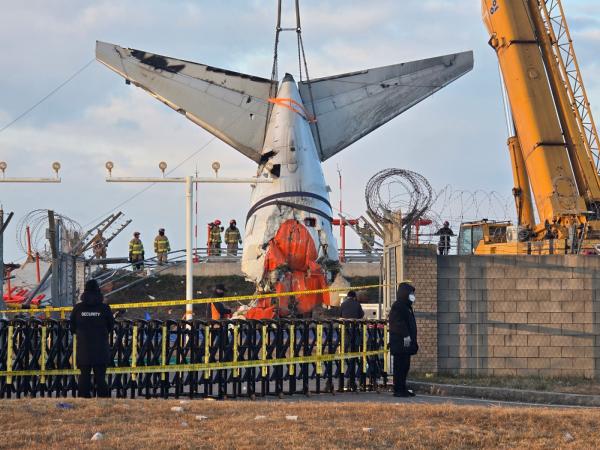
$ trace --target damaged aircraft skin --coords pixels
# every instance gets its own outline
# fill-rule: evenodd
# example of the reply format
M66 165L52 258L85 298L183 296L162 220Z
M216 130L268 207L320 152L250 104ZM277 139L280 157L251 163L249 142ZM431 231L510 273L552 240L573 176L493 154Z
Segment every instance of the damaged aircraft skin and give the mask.
M247 279L255 283L259 292L281 292L326 287L327 271L338 268L338 251L332 228L333 213L321 163L471 70L473 66L473 52L465 52L318 79L296 84L291 74L286 74L281 83L262 78L97 41L96 58L131 83L141 88L228 144L258 164L257 176L271 178L273 183L253 185L249 211L246 220L242 267ZM260 318L291 313L308 314L315 305L328 302L328 295L299 296L288 305L287 299L279 305L279 312L267 300L249 312L248 317Z

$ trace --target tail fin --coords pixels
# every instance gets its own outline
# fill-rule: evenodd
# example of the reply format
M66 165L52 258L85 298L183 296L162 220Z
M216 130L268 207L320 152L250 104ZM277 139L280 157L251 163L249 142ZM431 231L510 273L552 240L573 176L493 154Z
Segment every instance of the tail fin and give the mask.
M301 96L306 109L316 115L316 122L311 125L321 160L324 161L395 117L462 76L473 68L473 52L464 52L434 58L382 67L313 80L309 84L303 81L299 86Z
M268 100L272 84L271 80L145 52L139 50L123 48L113 44L97 42L96 56L98 60L133 84L144 89L156 98L177 111L256 162L260 160L269 107Z

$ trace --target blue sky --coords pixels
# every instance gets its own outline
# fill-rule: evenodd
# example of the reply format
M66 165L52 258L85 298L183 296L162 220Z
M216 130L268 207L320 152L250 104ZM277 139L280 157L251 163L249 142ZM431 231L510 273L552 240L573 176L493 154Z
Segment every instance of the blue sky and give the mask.
M474 71L324 163L325 178L332 187L332 203L338 203L337 167L344 175L344 205L350 215L364 213L364 185L379 170L390 167L410 169L425 175L437 191L450 184L455 191L497 191L508 200L512 183L496 58L487 44L488 37L481 20L478 0L389 0L359 1L303 0L302 5L303 33L311 77L317 77L473 49L475 53ZM174 172L174 176L191 174L197 166L200 175L211 175L211 161L220 160L223 176L251 176L255 164L138 89L125 85L122 79L96 62L49 100L0 135L0 158L9 163L9 176L48 176L54 159L62 162L62 185L0 185L0 198L5 210L16 212L17 219L33 208L52 208L87 225L143 187L105 183L104 161L115 161L115 176L158 175L157 163L164 158L173 168L202 147L207 146ZM0 18L0 128L93 58L96 39L266 77L270 76L276 1L256 0L217 2L207 0L189 1L130 1L34 0L26 2L3 2ZM166 227L174 248L183 248L183 186L160 185L151 189L121 208L135 222L109 252L124 255L130 233L138 229L149 247L158 226ZM600 118L600 12L596 0L563 0L596 119ZM225 221L234 216L240 223L248 208L249 187L204 185L199 188L200 225L219 217ZM298 72L294 34L283 34L280 50L280 74ZM6 260L19 259L12 225L6 236ZM284 0L287 22L291 26L292 1Z

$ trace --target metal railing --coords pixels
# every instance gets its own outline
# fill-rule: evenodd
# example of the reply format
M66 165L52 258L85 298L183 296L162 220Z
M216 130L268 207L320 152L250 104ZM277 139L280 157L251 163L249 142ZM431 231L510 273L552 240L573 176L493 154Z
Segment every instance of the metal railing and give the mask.
M386 321L360 320L197 321L119 320L110 336L111 361L107 372L110 395L122 398L183 397L247 397L319 393L349 390L376 390L380 384L386 384L389 369L387 356L388 338ZM23 397L58 397L75 396L77 392L76 337L70 333L67 320L14 319L0 321L0 398Z
M214 249L210 249L203 247L192 250L196 262L219 263L240 261L243 249L239 248L236 255L232 255L228 253L226 248L221 248L219 254L214 254ZM346 262L350 263L355 262L378 262L384 252L381 248L376 247L371 250L357 249L345 249L344 257ZM128 268L135 264L130 264L126 257L116 257L103 259L90 258L87 264L97 266L107 264L123 264L120 268ZM170 251L168 255L169 264L180 263L185 263L185 249ZM144 265L153 267L158 265L156 256L144 259Z

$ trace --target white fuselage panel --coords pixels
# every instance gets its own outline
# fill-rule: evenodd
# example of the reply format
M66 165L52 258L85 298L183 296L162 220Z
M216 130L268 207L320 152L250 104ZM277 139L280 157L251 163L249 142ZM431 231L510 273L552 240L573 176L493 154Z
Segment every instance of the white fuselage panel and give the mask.
M315 244L319 257L319 261L338 261L337 243L333 235L330 219L333 215L327 187L308 120L301 107L302 103L297 87L291 76L286 76L279 88L278 99L292 99L295 103L291 103L289 108L281 104L275 104L268 125L264 146L262 152L262 156L274 155L258 167L258 177L266 176L274 179L273 183L255 185L252 192L249 216L245 228L244 249L242 259L242 270L249 280L258 284L263 279L264 261L269 241L274 237L282 223L290 219L295 219L306 225ZM287 202L298 206L286 206ZM272 175L278 171L280 176Z

